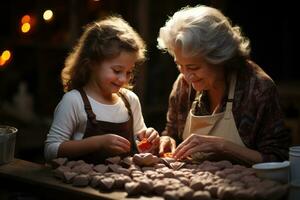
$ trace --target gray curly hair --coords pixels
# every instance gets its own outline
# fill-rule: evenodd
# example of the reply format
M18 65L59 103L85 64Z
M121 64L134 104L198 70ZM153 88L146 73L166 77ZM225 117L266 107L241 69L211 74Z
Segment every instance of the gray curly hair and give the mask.
M158 49L164 50L173 55L174 48L181 47L183 55L188 56L194 56L201 55L208 63L215 64L220 64L232 58L237 55L244 57L249 57L250 51L250 41L242 35L241 30L239 26L232 26L231 21L218 10L214 8L202 5L200 5L193 7L185 7L178 11L171 17L167 20L166 25L160 28L158 40Z

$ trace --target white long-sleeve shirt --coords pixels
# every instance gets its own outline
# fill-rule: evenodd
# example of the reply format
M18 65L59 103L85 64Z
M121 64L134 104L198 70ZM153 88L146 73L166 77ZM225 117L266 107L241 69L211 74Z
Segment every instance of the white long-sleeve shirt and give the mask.
M54 118L45 143L44 153L46 160L50 160L56 158L57 156L58 149L61 143L71 140L80 140L83 138L86 127L87 121L87 115L85 110L83 101L79 91L75 90L71 90L65 94L57 106L54 113ZM119 100L115 104L111 105L103 104L99 102L88 96L92 109L96 116L96 120L105 121L116 123L121 123L127 121L129 118L128 111L122 99L119 96ZM139 99L135 93L129 90L125 89L121 89L123 93L127 99L130 105L132 111L133 119L134 124L133 125L134 134L146 128L143 117L140 103Z

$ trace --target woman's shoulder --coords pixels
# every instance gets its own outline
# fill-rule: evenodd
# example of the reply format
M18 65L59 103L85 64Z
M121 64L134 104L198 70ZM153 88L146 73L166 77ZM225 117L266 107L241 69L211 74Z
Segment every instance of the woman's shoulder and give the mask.
M247 83L252 87L259 88L262 90L264 90L271 87L275 87L275 84L273 80L259 65L254 62L250 60L247 60L246 65L246 67L241 71L240 76L240 81Z
M247 69L248 73L246 73L246 74L250 80L250 84L251 82L253 85L253 87L257 88L262 92L270 89L271 88L276 88L275 82L273 80L259 65L254 62L249 60L248 62L247 60Z

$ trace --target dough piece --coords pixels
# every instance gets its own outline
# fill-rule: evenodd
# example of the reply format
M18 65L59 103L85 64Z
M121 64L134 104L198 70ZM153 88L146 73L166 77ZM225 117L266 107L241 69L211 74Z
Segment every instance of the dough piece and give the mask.
M174 161L176 162L172 162L171 161L170 166L173 170L178 170L186 164L184 162Z
M198 191L194 192L192 199L195 200L201 200L199 199L204 200L211 200L213 199L208 191Z
M90 186L94 188L98 187L99 185L100 180L104 178L104 177L105 176L97 175L92 177L90 182Z
M128 196L138 195L141 194L141 186L139 182L127 182L129 183L125 183L125 189L128 194Z
M64 182L69 183L71 183L73 181L74 177L78 175L78 173L69 171L65 171L67 172L64 172Z
M107 172L108 172L108 166L103 164L99 164L95 166L94 165L93 170L95 170L95 171L103 174Z
M112 190L114 185L115 181L114 179L110 177L108 177L101 179L99 182L99 186L100 190L108 191Z
M84 174L80 174L80 175L74 177L73 180L72 185L75 186L80 187L84 187L88 185L89 185L90 177L88 175Z
M164 192L163 196L165 200L179 200L180 198L178 193L176 192L178 191L172 190Z
M52 159L49 164L50 164L53 169L55 169L60 166L63 165L68 162L68 159L66 158L55 158L57 159Z
M158 157L150 153L142 153L138 154L135 154L133 157L133 162L138 165L141 166L153 166L153 165L158 163L161 160Z
M70 168L66 166L62 165L58 167L54 170L53 169L54 176L62 180L64 180L64 173L72 170L70 169L72 168Z
M114 157L110 157L105 160L106 163L109 164L119 164L120 160L121 162L121 157L120 156L116 156Z

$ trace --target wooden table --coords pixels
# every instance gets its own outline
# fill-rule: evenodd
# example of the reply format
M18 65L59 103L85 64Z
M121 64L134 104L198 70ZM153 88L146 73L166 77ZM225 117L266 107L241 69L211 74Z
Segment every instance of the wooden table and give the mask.
M61 199L57 195L63 196L67 199L68 196L76 197L78 199L137 199L141 199L162 200L162 197L150 197L140 196L131 198L127 197L127 193L123 191L116 191L107 193L101 192L91 187L75 187L69 184L64 183L57 179L53 176L51 168L40 164L34 163L19 159L15 159L8 164L0 165L0 176L1 182L5 181L16 183L23 184L27 186L30 185L33 190L38 187L43 189L47 194L51 200L50 196L56 196L56 199Z

